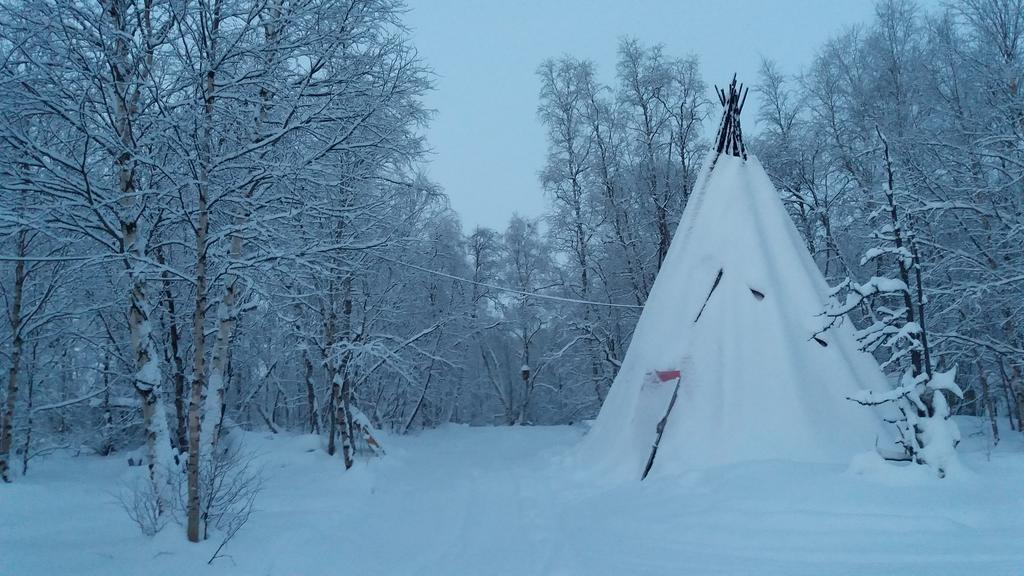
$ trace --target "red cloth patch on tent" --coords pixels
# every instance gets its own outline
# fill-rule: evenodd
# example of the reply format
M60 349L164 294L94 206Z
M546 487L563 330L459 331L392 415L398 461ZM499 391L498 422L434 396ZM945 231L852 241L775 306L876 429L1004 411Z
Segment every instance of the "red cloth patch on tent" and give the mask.
M657 379L661 382L665 382L677 379L681 377L681 372L678 370L669 370L665 371L655 371L654 373Z

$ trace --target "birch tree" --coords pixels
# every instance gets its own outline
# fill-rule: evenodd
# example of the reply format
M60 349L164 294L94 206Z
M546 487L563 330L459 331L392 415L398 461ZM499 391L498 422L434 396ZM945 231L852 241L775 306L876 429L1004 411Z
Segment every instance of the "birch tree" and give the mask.
M92 255L96 261L121 260L126 278L126 304L132 362L131 380L142 403L151 478L158 495L162 494L170 465L170 441L159 391L161 372L150 314L151 259L146 243L160 219L151 208L159 205L166 182L150 163L161 131L161 116L155 113L155 102L160 92L156 79L155 55L163 49L174 14L170 7L116 0L93 5L80 5L61 2L24 2L3 6L3 40L13 46L4 70L3 95L7 117L2 138L21 161L5 165L11 183L7 190L16 194L33 194L50 205L50 226L69 243L86 240L96 248ZM51 18L54 12L65 15L59 22Z

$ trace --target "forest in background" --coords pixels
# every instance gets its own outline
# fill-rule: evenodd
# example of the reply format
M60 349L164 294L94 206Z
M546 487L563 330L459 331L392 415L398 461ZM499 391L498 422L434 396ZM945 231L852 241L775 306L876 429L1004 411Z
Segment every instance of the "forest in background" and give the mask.
M114 0L84 4L62 0L21 0L0 4L0 291L6 311L0 324L1 413L0 470L9 478L28 469L32 458L63 447L108 455L143 445L157 486L182 469L185 497L200 507L204 460L230 428L321 433L349 466L356 451L376 449L372 428L403 433L452 421L479 425L572 423L595 416L607 392L706 155L719 109L696 56L678 57L633 39L621 39L615 71L599 71L585 59L567 57L541 62L538 115L548 132L548 157L539 174L550 204L542 219L512 218L505 230L463 230L439 186L423 177L430 69L417 55L398 0L204 0L197 3ZM1007 415L1018 431L1024 418L1024 110L1024 4L1016 0L968 0L932 13L906 0L885 0L872 22L840 32L795 76L766 60L754 84L761 106L746 113L747 147L767 169L829 283L916 274L910 304L937 370L956 366L965 398L952 404L958 414ZM885 325L893 307L863 303L851 312L859 326ZM914 360L910 354L881 353L896 346L883 329L875 350L894 374ZM174 498L157 494L159 513Z

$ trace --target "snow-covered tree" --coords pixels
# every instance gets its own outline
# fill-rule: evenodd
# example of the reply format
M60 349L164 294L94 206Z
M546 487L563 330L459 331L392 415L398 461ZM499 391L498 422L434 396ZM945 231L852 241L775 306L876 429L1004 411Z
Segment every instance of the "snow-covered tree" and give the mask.
M956 366L940 372L933 364L926 320L927 303L922 282L922 263L913 219L909 218L897 197L896 172L887 139L877 130L882 146L884 180L882 186L883 201L879 207L881 226L871 237L880 244L869 249L861 261L861 267L872 262L880 274L884 274L886 265L894 266L897 278L877 274L863 284L848 279L834 289L833 298L824 312L830 327L842 321L858 307L867 304L871 323L854 334L862 349L870 353L887 348L889 352L881 366L900 374L898 387L884 393L866 391L850 400L869 406L894 403L900 415L896 423L905 459L933 467L941 478L958 467L955 449L960 440L958 426L950 419L951 413L946 393L962 400L964 394L955 382Z

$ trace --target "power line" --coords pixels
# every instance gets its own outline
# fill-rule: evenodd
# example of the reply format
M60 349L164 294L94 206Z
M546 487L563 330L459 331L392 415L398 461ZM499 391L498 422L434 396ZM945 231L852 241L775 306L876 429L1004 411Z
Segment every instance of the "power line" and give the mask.
M382 260L430 274L465 283L529 297L562 302L617 308L636 309L642 309L644 306L629 304L621 304L569 298L524 291L484 282L477 281L430 269L374 253L368 252L374 256Z

